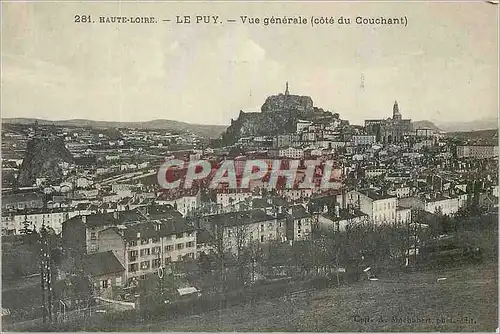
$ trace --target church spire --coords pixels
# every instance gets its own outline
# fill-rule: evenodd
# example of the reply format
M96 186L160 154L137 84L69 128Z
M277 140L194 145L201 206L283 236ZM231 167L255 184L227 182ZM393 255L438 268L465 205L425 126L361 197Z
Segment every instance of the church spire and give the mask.
M289 95L289 89L288 82L287 80L286 85L285 95Z
M393 111L393 119L397 120L401 120L401 114L399 110L398 102L396 101L394 102Z

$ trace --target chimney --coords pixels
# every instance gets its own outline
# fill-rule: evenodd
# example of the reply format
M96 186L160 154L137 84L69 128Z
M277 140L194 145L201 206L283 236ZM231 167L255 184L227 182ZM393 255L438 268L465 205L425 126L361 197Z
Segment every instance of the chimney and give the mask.
M141 236L140 232L137 232L137 238L139 239Z
M114 211L113 213L113 217L116 221L119 217L119 212L118 211Z
M88 223L87 222L87 217L88 216L85 215L81 216L81 219L84 224Z

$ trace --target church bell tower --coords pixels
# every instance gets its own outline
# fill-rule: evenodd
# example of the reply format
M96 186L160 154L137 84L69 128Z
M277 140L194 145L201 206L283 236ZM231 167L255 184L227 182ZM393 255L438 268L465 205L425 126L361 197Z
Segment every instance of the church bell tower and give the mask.
M393 111L393 120L401 120L402 118L402 116L399 110L398 102L396 101L394 102Z

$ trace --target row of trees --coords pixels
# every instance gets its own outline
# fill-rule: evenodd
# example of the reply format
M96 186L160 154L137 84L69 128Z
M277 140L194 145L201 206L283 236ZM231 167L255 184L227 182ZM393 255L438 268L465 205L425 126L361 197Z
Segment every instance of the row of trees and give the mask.
M434 215L427 215L423 212L413 212L413 219L411 223L384 225L374 225L367 221L351 225L346 231L314 232L308 241L286 242L277 241L262 243L258 240L248 241L249 227L237 226L233 230L233 244L227 245L221 229L214 239L214 252L209 255L202 255L199 260L202 276L211 275L213 281L220 282L222 287L240 286L253 282L263 276L285 275L306 278L320 274L335 273L340 268L346 269L346 273L356 276L368 265L383 271L403 268L412 265L420 259L420 249L443 234L451 234L459 240L459 247L472 247L479 240L473 236L478 235L478 230L487 231L495 229L494 218L486 218L480 215L469 216L468 212L450 218L442 214Z

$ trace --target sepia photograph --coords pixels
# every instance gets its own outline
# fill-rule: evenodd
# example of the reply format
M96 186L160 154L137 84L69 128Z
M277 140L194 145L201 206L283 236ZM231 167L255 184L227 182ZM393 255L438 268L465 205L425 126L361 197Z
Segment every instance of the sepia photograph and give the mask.
M499 212L499 1L39 1L1 1L1 209L1 332L499 332L498 288Z

